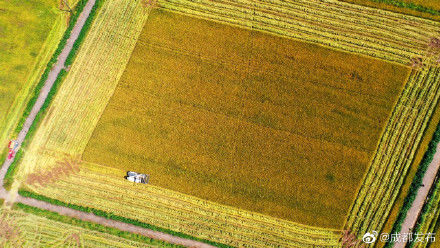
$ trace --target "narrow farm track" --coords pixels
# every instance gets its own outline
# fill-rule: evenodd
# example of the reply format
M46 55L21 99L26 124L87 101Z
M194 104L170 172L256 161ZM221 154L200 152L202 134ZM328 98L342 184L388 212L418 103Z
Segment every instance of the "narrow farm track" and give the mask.
M58 76L63 68L66 60L73 47L73 46L79 35L96 1L94 0L89 0L84 8L71 32L71 34L64 47L61 53L58 57L57 61L50 72L46 81L40 92L40 93L28 117L27 117L22 129L19 133L17 138L18 146L17 151L20 149L23 142L26 137L28 132L34 121L37 115L41 109ZM4 177L7 171L14 160L14 158L10 159L6 159L0 170L0 185L4 185L3 184Z
M110 247L114 248L165 247L172 246L155 240L144 242L140 240L132 240L112 235L107 233L89 229L83 225L75 225L61 222L41 216L32 214L21 209L14 210L0 209L0 214L4 223L11 223L12 229L21 231L17 239L9 241L9 247Z
M200 242L181 238L173 236L172 235L147 229L133 225L100 217L90 213L86 213L68 208L54 205L41 201L35 199L18 196L17 199L18 202L31 206L36 207L58 213L67 216L72 217L86 221L98 223L105 226L109 227L113 227L123 231L125 231L142 235L151 238L189 247L214 247Z
M155 239L164 241L169 243L181 245L189 247L213 247L213 246L192 240L182 238L125 223L108 219L91 214L68 208L55 205L34 199L17 196L14 201L58 213L63 215L80 219L86 221L94 222L106 226L116 228L120 230L143 235ZM57 62L52 69L38 97L38 98L24 124L17 138L18 145L18 151L26 137L29 130L35 120L36 116L41 109L59 74L64 67L65 62L87 19L92 9L95 4L96 0L89 0L84 8L77 21L66 44L58 58ZM8 199L9 193L3 187L4 178L7 171L14 160L14 158L10 159L6 159L0 170L0 199Z
M438 171L440 167L440 144L437 144L436 152L433 159L429 165L425 174L422 181L423 186L418 191L415 199L411 206L403 223L400 233L402 235L406 233L410 233L415 226L417 220L420 214L429 192L433 184ZM399 242L394 245L394 248L404 248L407 242Z

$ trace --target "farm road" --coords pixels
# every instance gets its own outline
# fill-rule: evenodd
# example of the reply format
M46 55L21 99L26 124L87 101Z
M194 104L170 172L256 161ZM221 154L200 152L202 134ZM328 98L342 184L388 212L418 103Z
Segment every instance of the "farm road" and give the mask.
M16 192L7 192L3 187L4 178L8 169L14 160L14 158L5 161L0 170L0 199L14 199L18 202L28 205L44 209L64 215L95 223L125 231L135 233L155 239L164 241L169 243L181 245L189 247L213 247L213 246L196 241L182 238L144 228L129 224L100 217L93 214L55 205L34 199L16 196ZM19 150L30 128L47 97L52 87L60 72L64 67L65 61L80 33L95 3L95 0L89 0L84 8L71 32L70 36L66 44L58 58L56 63L51 70L38 98L24 124L17 138L18 146L17 151Z
M133 225L117 221L112 220L97 216L91 213L87 213L79 211L64 207L48 204L48 203L31 198L26 198L21 196L17 196L17 201L27 205L36 207L54 212L67 216L72 217L86 221L98 223L105 226L109 227L113 227L123 231L139 234L153 239L166 241L170 243L177 244L189 247L214 247L209 245L199 242L178 237L168 234L147 229Z
M427 198L430 189L434 182L437 173L440 167L440 143L436 146L436 151L434 157L432 161L429 165L425 174L422 181L423 186L418 191L415 199L411 206L403 223L402 228L400 232L401 235L408 233L414 228L417 220L420 214L425 201ZM394 248L404 248L407 242L399 242L394 245Z

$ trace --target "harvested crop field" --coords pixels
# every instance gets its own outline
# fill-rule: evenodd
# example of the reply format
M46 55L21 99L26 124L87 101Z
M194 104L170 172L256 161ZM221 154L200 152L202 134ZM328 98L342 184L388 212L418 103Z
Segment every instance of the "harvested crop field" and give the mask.
M139 236L119 232L119 237L115 235L117 231L113 229L102 226L100 228L94 224L87 222L74 219L51 212L47 212L43 210L36 210L35 208L19 204L20 207L16 207L12 210L0 208L0 229L4 235L0 236L0 241L3 247L16 247L25 248L48 247L103 247L124 248L147 247L178 247L154 240L140 239ZM6 229L8 231L6 235L4 233Z
M319 46L278 37L159 10L155 10L151 14L126 69L83 154L83 160L117 168L150 174L152 184L217 202L309 225L336 228L341 228L378 141L380 135L408 75L408 68L378 60L332 50Z

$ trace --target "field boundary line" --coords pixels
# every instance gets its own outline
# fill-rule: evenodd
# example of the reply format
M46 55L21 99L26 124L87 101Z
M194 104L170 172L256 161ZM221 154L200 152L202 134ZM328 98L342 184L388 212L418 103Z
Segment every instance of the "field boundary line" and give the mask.
M50 204L46 201L38 200L34 198L30 198L19 195L17 198L17 202L30 206L56 213L66 216L86 221L97 223L104 226L109 227L115 227L119 230L142 235L151 238L175 244L182 245L188 247L192 247L209 248L216 247L198 241L182 238L169 234L162 232L160 232L119 221L102 217L95 214L77 210L68 207L57 205Z

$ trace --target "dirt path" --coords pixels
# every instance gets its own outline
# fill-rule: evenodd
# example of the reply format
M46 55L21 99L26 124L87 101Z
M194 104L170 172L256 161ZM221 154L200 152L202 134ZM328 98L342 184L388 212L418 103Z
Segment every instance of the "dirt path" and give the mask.
M189 247L214 247L203 243L178 237L125 223L108 219L91 214L64 207L53 205L46 202L24 197L18 196L14 192L8 193L3 187L4 178L7 171L14 160L14 158L5 161L0 170L0 199L15 199L17 202L47 210L86 221L94 222L106 226L116 228L120 230L135 233L159 240L174 244L177 244ZM77 21L66 44L58 58L57 63L53 66L45 83L38 97L17 138L18 146L17 151L19 150L30 128L47 97L52 87L60 72L64 67L65 60L72 49L74 43L78 37L95 3L95 0L89 0L84 8Z
M69 208L52 205L45 202L36 200L32 198L26 198L21 196L17 196L17 201L22 203L28 205L44 209L61 214L67 216L72 217L86 221L98 223L105 226L111 227L115 227L120 230L138 234L151 238L159 240L168 241L166 242L172 241L171 243L185 246L190 247L214 247L209 245L199 242L173 236L172 235L143 228L129 224L112 220L97 216L96 215L75 210Z
M430 189L433 183L437 173L440 167L440 143L436 146L436 151L434 157L432 161L429 165L423 179L422 183L424 186L419 189L416 197L410 208L404 221L402 225L402 228L400 232L401 235L412 232L411 231L414 227L418 217L420 213L426 198L427 198ZM406 242L395 243L394 248L404 248L406 243Z
M18 145L17 152L20 148L29 130L37 115L45 101L50 91L60 72L64 67L65 61L80 33L95 3L95 0L89 0L84 8L71 32L71 34L64 47L55 64L52 68L44 85L29 115L25 121L24 125L17 138ZM3 180L6 173L8 169L14 160L14 158L10 159L7 159L0 170L0 185L3 185Z

